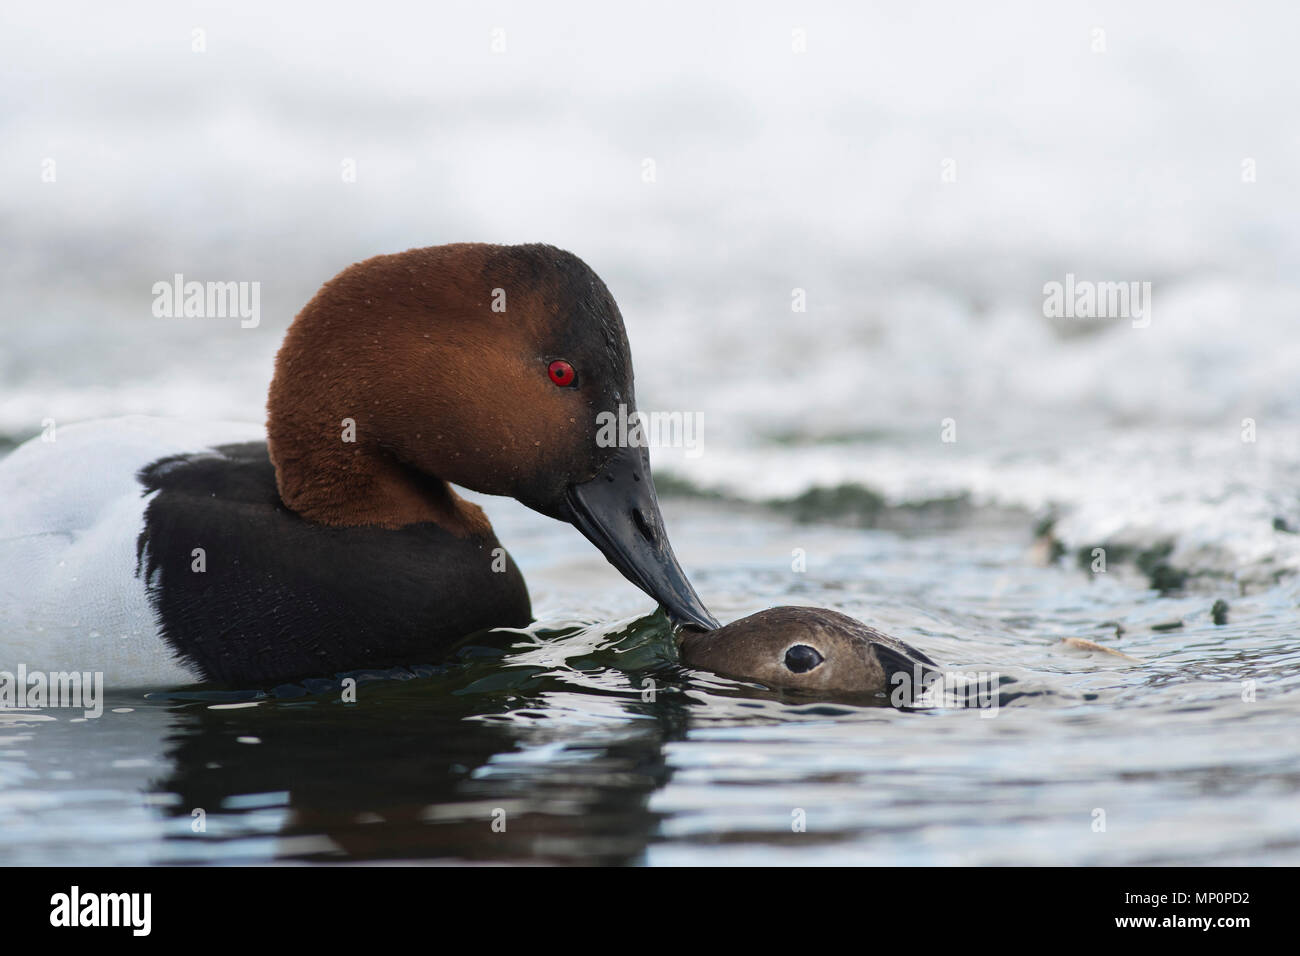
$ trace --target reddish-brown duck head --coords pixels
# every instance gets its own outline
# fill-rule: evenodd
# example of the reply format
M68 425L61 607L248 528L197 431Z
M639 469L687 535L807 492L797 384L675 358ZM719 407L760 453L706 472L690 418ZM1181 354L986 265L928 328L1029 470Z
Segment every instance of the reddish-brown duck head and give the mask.
M490 494L511 496L539 512L575 525L631 581L660 603L675 623L717 627L676 560L664 528L645 447L604 445L601 414L631 416L635 409L632 366L620 311L602 280L576 256L547 245L453 244L376 257L349 267L324 285L296 318L278 355L268 406L268 437L284 503L307 519L330 525L374 525L393 528L430 520L463 535L490 531L481 511L459 498L447 483Z

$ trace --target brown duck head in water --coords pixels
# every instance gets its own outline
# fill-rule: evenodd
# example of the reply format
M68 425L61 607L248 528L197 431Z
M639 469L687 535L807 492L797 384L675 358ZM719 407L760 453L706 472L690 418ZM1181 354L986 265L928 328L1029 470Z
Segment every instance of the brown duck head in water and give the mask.
M925 654L842 613L822 608L783 606L762 611L711 631L683 627L677 635L681 661L689 667L712 671L731 678L763 684L771 688L802 691L823 697L859 698L896 695L899 688L913 688L918 681L925 686L939 674L938 665Z

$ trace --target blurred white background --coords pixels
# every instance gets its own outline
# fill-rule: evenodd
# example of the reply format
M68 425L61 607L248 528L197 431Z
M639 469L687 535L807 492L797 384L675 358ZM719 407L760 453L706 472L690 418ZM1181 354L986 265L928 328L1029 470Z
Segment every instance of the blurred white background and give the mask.
M320 283L352 261L381 252L457 240L547 241L581 254L608 282L621 304L632 340L641 407L703 412L707 453L696 462L660 453L665 471L740 495L792 494L811 485L855 481L901 501L945 492L1085 516L1078 538L1152 522L1163 535L1205 522L1198 508L1257 523L1295 510L1300 412L1296 217L1300 164L1294 45L1300 14L1291 4L971 4L665 3L619 10L601 3L274 4L9 5L1 16L0 197L0 434L16 440L56 421L123 413L258 419L281 331ZM1070 272L1087 280L1152 282L1153 324L1044 319L1042 286ZM263 323L153 318L151 284L180 272L190 279L260 281ZM1261 441L1243 449L1242 418L1256 418ZM957 446L938 443L941 419L958 422ZM1277 556L1270 528L1249 547ZM807 313L791 312L793 289L806 290Z

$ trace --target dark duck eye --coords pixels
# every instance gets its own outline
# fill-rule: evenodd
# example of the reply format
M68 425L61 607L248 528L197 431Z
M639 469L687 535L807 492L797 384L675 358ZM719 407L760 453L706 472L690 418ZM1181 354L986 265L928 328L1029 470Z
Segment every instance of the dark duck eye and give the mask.
M802 644L796 644L787 649L784 660L787 669L795 673L806 673L824 662L823 656L813 647Z
M548 370L549 377L554 384L561 387L568 387L574 385L576 378L576 372L568 362L561 360L555 360L550 363Z

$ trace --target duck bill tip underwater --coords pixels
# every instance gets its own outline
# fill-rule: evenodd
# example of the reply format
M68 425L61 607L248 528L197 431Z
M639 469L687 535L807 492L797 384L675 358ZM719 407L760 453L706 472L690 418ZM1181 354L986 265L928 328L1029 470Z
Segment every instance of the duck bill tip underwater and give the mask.
M620 448L593 479L567 486L557 516L575 526L623 576L660 604L673 626L713 630L721 626L704 605L676 557L666 533L651 473L647 451L642 445Z

